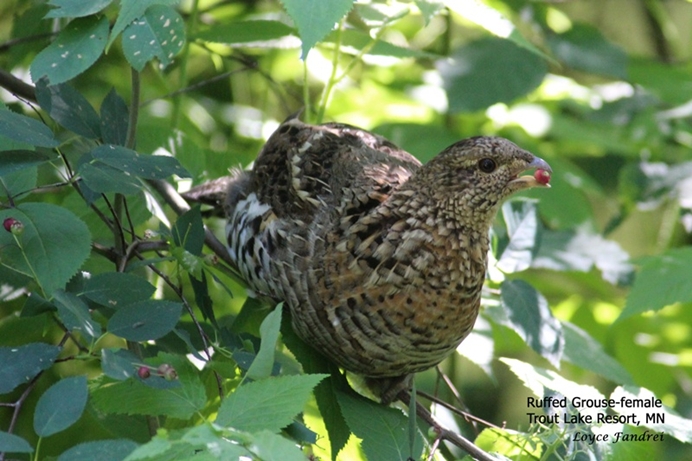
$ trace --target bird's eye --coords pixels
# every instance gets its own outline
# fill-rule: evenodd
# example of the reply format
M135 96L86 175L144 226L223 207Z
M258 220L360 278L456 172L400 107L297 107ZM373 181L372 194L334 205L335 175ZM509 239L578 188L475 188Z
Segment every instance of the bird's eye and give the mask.
M496 169L496 165L495 161L489 158L483 158L478 162L478 166L480 170L486 173L490 173L494 171Z

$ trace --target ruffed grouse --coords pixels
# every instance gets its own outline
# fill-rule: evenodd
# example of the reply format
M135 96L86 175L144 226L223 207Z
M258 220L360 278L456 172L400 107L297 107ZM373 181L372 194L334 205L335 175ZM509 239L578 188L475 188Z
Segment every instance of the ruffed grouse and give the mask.
M474 137L451 145L425 165L381 136L344 124L307 125L293 117L282 124L266 143L250 171L236 171L233 176L216 183L225 186L224 210L228 220L227 237L230 254L250 288L258 294L282 301L290 308L294 329L301 338L346 370L365 376L385 401L391 400L407 383L409 375L433 367L449 355L470 332L477 317L486 270L490 228L502 200L517 191L536 186L548 186L550 167L546 162L500 137ZM528 169L538 169L536 177L518 175Z

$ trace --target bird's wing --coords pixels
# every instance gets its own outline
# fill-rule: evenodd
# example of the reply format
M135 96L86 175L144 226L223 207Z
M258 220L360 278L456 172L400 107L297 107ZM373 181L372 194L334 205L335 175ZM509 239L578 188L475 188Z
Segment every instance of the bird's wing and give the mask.
M308 125L296 119L289 119L280 126L270 138L255 162L253 170L255 185L259 200L270 205L278 218L294 218L309 223L317 212L325 206L341 213L362 213L384 201L392 192L407 180L414 171L420 167L419 161L384 138L348 125L332 123L318 126Z

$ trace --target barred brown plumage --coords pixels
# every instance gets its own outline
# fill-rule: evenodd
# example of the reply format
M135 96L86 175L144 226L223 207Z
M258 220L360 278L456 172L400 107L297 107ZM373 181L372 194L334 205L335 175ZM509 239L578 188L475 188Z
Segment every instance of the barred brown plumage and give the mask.
M527 169L552 171L546 162L500 137L474 137L451 145L425 165L384 138L351 126L333 123L312 127L293 117L282 124L268 140L250 171L238 171L219 183L226 187L224 209L228 220L227 236L230 255L252 291L288 305L297 335L345 369L367 377L385 402L391 400L407 383L407 376L434 366L448 356L471 331L479 310L481 290L486 274L489 229L503 199L521 189L549 186L531 176L518 176Z

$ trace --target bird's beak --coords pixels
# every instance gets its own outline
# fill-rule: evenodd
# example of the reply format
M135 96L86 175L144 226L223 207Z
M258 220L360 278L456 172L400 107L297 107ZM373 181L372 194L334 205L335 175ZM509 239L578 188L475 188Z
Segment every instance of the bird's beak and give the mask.
M516 178L509 182L510 186L516 189L525 189L535 187L550 187L549 181L552 170L550 166L543 159L534 156L533 160L524 167L519 173L528 170L535 170L534 175L523 175Z

